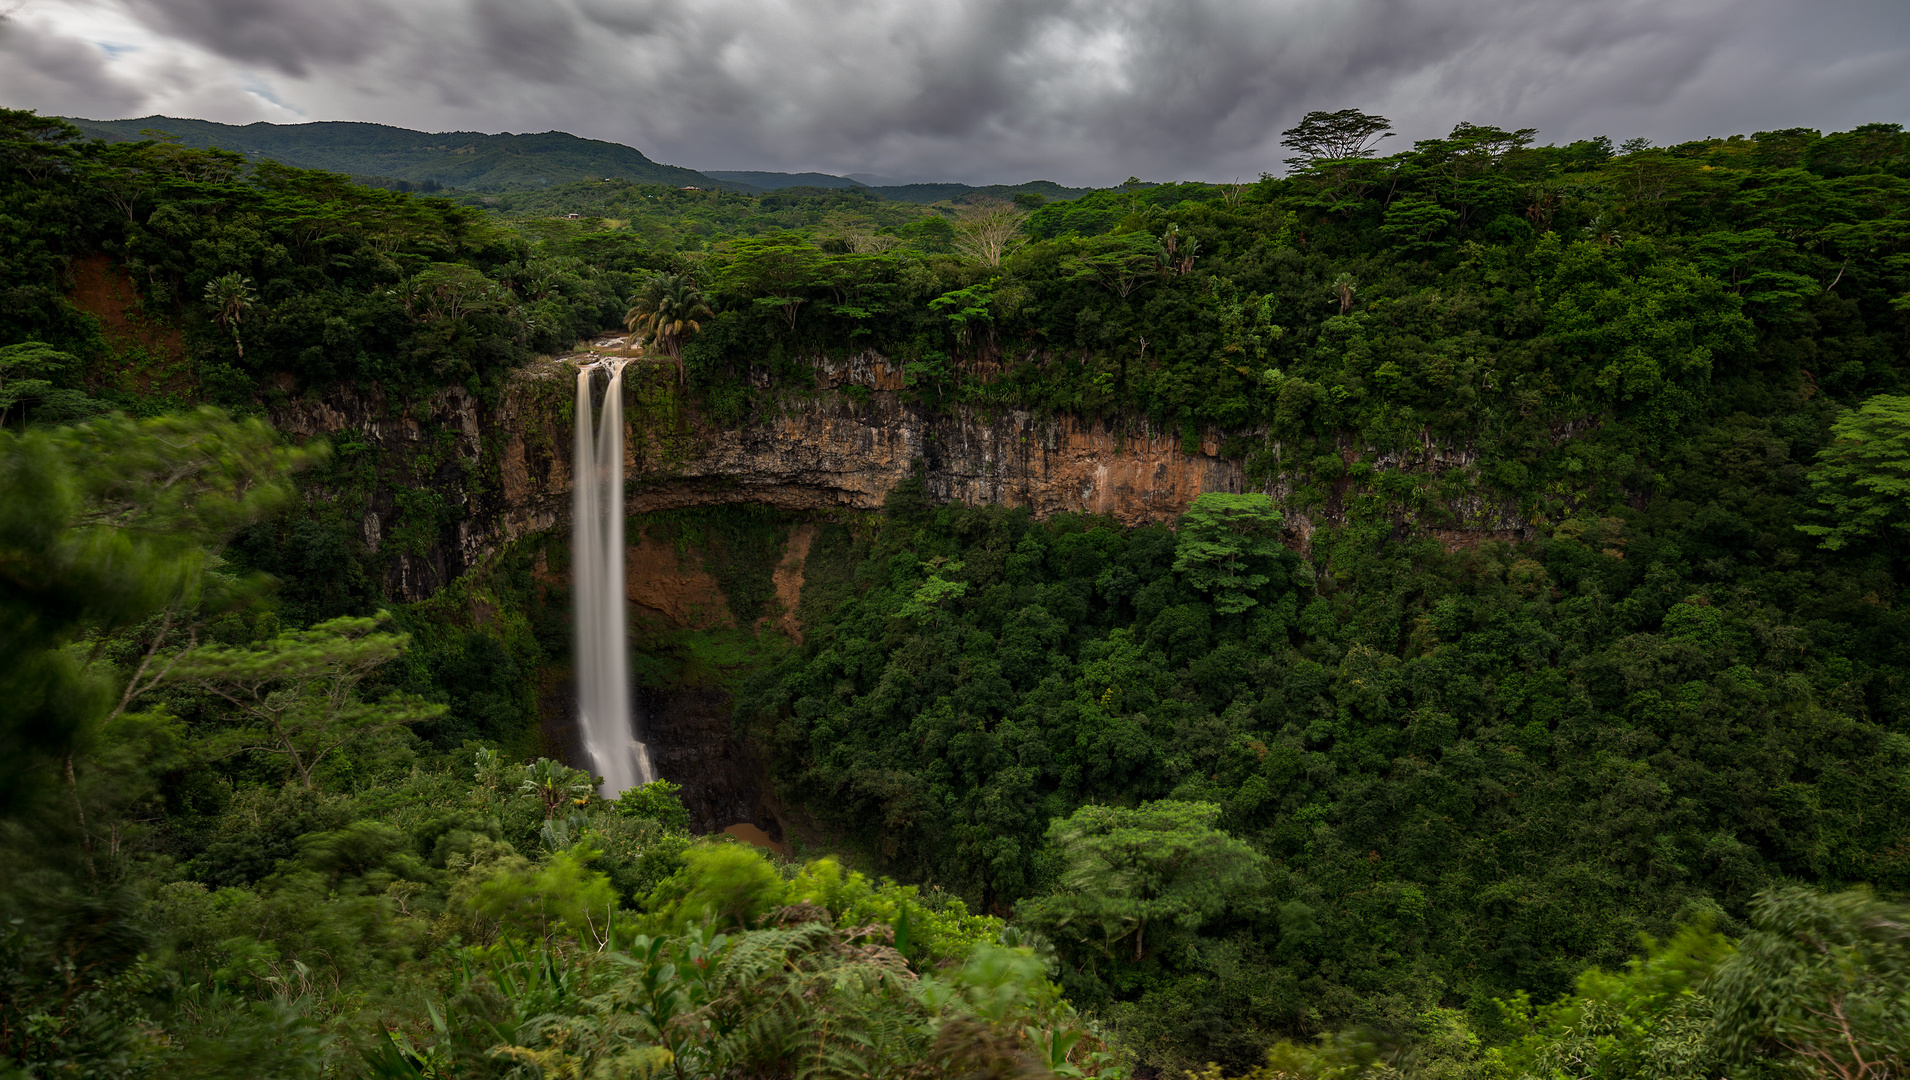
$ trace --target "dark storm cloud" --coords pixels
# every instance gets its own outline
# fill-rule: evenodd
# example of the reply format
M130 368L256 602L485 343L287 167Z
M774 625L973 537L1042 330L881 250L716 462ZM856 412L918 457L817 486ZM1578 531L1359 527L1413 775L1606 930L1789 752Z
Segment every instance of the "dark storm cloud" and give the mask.
M367 119L427 128L556 129L633 143L660 160L705 167L816 169L990 180L1043 176L1067 182L1113 183L1124 176L1232 178L1279 167L1278 133L1310 109L1360 107L1390 116L1402 132L1388 147L1442 134L1458 121L1540 128L1542 139L1643 135L1664 141L1796 124L1835 128L1875 119L1902 121L1910 91L1910 5L1887 0L941 0L329 0L71 0L132 14L170 43L188 42L239 68L281 72L271 91L313 117ZM232 107L236 115L265 108L250 97Z
M304 75L314 67L360 60L378 48L395 21L378 0L134 0L128 5L133 14L155 30L193 42L227 58L270 67L290 75Z

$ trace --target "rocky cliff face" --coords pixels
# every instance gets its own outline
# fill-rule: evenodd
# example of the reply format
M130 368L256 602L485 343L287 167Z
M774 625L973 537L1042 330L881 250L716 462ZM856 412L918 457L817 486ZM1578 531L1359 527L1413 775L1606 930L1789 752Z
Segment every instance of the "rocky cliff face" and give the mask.
M958 409L932 414L907 399L899 370L872 353L837 362L819 361L816 391L791 391L742 425L720 426L678 401L667 369L633 366L627 376L626 498L633 513L723 502L755 502L815 513L875 509L920 460L931 496L967 504L1026 506L1039 517L1065 512L1103 513L1129 525L1173 519L1201 492L1250 490L1242 462L1220 456L1218 433L1208 432L1197 453L1185 453L1179 436L1140 421L1100 421L1011 410ZM392 553L386 560L388 593L418 600L514 538L567 524L576 364L599 358L581 354L539 363L516 374L496 403L482 403L458 387L406 402L347 387L317 397L287 398L268 406L272 422L295 436L348 434L414 467L369 499L363 522L364 541L374 551L408 510L397 489L410 484L437 491L452 511L429 550ZM1442 533L1449 543L1519 532L1522 524L1494 506L1453 507L1466 527ZM1377 468L1432 472L1472 468L1470 457L1427 446L1423 455L1380 460ZM1297 541L1304 544L1316 521L1337 518L1347 490L1344 482L1312 517L1293 515ZM1279 500L1288 492L1271 484L1263 489Z

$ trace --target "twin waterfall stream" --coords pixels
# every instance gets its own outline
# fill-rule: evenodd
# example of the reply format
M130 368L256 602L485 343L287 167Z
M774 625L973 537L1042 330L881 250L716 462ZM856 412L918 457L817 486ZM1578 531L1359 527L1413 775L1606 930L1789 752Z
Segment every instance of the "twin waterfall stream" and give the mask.
M576 666L580 731L595 774L602 777L602 795L610 799L656 778L648 751L637 727L628 672L628 641L626 633L622 381L624 362L609 361L582 366L578 372L575 423L573 514L573 585L576 625ZM600 367L609 373L609 383L593 430L593 378Z

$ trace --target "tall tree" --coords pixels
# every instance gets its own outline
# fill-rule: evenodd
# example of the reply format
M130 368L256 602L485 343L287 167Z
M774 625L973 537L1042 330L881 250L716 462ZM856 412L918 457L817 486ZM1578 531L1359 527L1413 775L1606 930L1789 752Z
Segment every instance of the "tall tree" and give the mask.
M1200 495L1182 518L1176 546L1174 568L1193 587L1211 596L1216 611L1226 614L1239 613L1259 603L1254 592L1272 581L1277 559L1284 550L1278 539L1284 520L1267 495L1212 492Z
M65 755L81 726L106 714L114 690L89 676L63 648L86 631L110 632L139 622L191 595L201 580L213 548L239 527L285 502L291 491L285 475L312 460L319 451L286 448L272 429L257 419L237 422L211 409L141 421L115 415L73 428L0 433L0 813L28 791L27 777L48 755Z
M682 357L682 342L701 330L703 321L713 317L713 311L693 276L686 273L674 274L665 273L652 276L641 291L629 298L629 307L625 315L625 325L634 334L643 334L677 365L680 386L685 379Z
M1810 474L1813 491L1830 524L1808 524L1796 526L1801 532L1820 538L1820 548L1835 551L1859 541L1886 535L1910 533L1910 397L1877 395L1835 421L1832 426L1833 443L1818 453L1817 466Z
M954 246L957 252L992 267L1000 265L1002 259L1020 238L1023 225L1029 216L1027 211L1011 203L998 200L980 200L960 206L953 212L952 223L955 233Z
M185 654L171 667L170 681L191 685L229 702L246 720L209 740L205 749L218 756L254 751L284 756L306 790L316 789L315 770L328 754L374 734L441 716L448 707L426 703L415 696L394 693L378 703L361 702L356 691L365 678L407 649L411 637L378 630L387 617L340 617L306 630L289 631L255 646L203 645Z
M1047 932L1094 943L1112 959L1117 945L1132 938L1132 959L1137 962L1145 957L1148 927L1164 925L1191 931L1222 912L1235 898L1262 884L1264 858L1248 844L1213 827L1221 809L1214 804L1160 800L1133 809L1090 804L1050 826L1046 842L1060 853L1063 867L1054 892L1022 904L1020 918Z
M214 319L232 335L238 356L243 359L243 346L240 333L240 326L244 313L252 308L258 298L252 287L252 280L236 272L229 272L207 283L203 299L212 310Z
M31 342L0 347L0 425L4 423L12 408L26 400L39 397L52 388L52 382L39 376L51 374L73 363L73 358L43 343Z
M1061 260L1060 265L1068 280L1093 282L1125 300L1146 281L1157 260L1157 242L1143 231L1091 238L1079 243L1074 252Z
M792 332L795 328L798 313L813 292L827 287L825 254L797 235L742 239L732 242L730 256L714 282L717 293L746 301L757 308L774 309Z
M1357 109L1345 109L1334 112L1316 111L1308 112L1298 125L1282 132L1282 144L1295 151L1297 156L1285 159L1285 163L1296 168L1308 167L1316 163L1369 157L1381 139L1392 136L1390 121L1381 116L1365 113Z

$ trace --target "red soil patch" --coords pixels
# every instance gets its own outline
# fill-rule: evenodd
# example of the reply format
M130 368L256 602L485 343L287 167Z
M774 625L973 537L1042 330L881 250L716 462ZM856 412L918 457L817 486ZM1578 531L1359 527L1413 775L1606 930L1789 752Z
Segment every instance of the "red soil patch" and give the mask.
M726 826L722 832L751 845L785 856L789 853L786 845L778 842L753 823L743 822Z
M197 388L187 363L182 332L164 320L155 319L140 309L140 297L134 280L105 254L94 254L78 260L72 266L73 287L68 294L69 303L98 321L107 344L114 354L115 366L94 374L93 383L114 382L143 394L170 393L190 397Z
M814 525L805 523L792 528L788 537L785 557L775 571L773 577L776 598L782 610L779 625L783 633L799 645L802 641L802 629L796 614L803 586L806 558L817 531Z
M655 540L637 530L626 538L626 596L637 610L632 615L659 617L681 629L702 630L735 625L725 596L714 577L702 569L694 555L679 555L673 543Z

